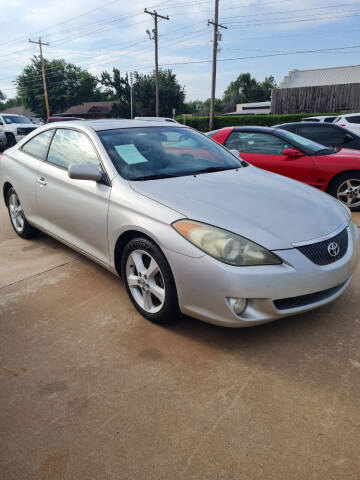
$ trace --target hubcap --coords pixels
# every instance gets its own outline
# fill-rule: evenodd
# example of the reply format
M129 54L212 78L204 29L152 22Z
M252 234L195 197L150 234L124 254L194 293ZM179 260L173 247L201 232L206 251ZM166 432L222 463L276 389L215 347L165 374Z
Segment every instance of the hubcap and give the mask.
M349 179L344 182L338 187L337 194L337 198L344 203L349 207L356 207L360 206L360 179Z
M24 227L24 213L18 197L15 193L12 193L9 199L9 207L11 220L14 227L17 232L21 233Z
M162 273L159 266L153 257L149 253L142 250L134 250L128 257L126 265L126 273L127 281L131 294L138 305L144 310L149 313L156 313L160 311L164 304L165 298L165 286Z

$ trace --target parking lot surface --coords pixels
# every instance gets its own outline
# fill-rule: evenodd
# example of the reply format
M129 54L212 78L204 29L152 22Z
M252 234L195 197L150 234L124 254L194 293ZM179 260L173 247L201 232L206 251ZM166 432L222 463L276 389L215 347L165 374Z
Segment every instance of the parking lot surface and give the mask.
M46 236L30 241L19 239L10 227L5 206L0 206L0 478L4 480L41 480L232 479L237 480L360 479L360 270L344 295L332 304L315 311L251 329L231 330L210 325L188 318L181 318L174 326L159 327L143 319L132 306L119 279L100 267ZM353 217L360 226L360 213Z

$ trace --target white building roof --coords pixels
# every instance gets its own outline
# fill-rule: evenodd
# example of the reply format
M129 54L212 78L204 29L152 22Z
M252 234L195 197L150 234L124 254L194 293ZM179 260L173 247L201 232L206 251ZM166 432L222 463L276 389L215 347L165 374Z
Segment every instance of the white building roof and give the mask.
M335 67L306 70L296 70L290 71L288 75L284 77L283 81L280 83L279 88L288 88L312 86L334 85L339 84L360 83L360 65L353 65L349 66Z

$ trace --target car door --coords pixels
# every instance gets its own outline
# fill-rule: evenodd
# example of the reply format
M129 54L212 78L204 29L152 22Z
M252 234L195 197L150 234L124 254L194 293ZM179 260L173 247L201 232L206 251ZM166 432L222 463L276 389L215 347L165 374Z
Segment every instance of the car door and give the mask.
M293 146L282 139L270 133L237 131L235 130L230 134L225 143L225 146L230 149L235 149L239 151L241 158L256 166L269 171L292 178L299 181L312 185L314 182L313 161L311 157L305 155L298 157L290 157L283 154L284 149L289 148L293 148Z
M38 171L42 162L46 157L50 141L54 131L52 130L47 130L33 137L23 145L16 153L16 162L12 162L11 182L15 189L19 197L27 219L34 224L38 223L38 208L36 200L36 179L38 175Z
M46 161L42 162L38 172L37 185L37 200L40 226L50 233L96 258L105 264L109 264L109 256L107 226L107 218L111 185L106 181L99 183L92 181L70 179L68 175L68 167L72 164L93 164L101 168L99 157L92 142L85 133L71 128L58 128L51 142Z

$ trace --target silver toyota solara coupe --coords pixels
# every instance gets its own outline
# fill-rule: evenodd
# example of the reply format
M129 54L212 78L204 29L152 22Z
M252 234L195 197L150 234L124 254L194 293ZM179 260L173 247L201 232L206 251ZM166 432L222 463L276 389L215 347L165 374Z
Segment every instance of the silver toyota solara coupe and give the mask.
M349 284L357 264L359 235L347 208L330 196L302 183L258 169L241 160L223 147L200 133L181 125L129 120L98 120L54 123L39 128L7 151L0 160L0 179L12 226L19 237L30 238L41 230L88 256L121 277L134 307L147 319L160 323L173 321L180 312L211 323L232 327L251 326L319 307L336 299Z

